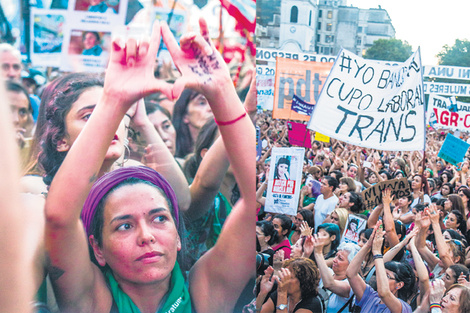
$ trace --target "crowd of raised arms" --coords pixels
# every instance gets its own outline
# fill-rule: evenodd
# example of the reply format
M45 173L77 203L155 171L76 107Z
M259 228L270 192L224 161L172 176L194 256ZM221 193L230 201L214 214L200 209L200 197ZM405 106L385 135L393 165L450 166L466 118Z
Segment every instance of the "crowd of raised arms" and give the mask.
M446 132L428 129L425 152L390 152L357 147L332 139L328 143L312 140L312 148L305 150L297 215L273 214L267 205L266 194L269 178L290 180L290 157L279 157L271 167L272 147L290 147L285 121L271 119L271 112L256 112L256 85L251 59L237 57L227 65L209 38L208 27L202 18L199 33L184 34L178 45L167 24L156 22L149 40L115 39L110 50L110 59L105 75L56 72L40 84L30 77L22 77L21 53L8 44L0 44L0 71L6 82L1 85L0 131L3 158L0 164L0 219L2 260L0 264L1 312L166 312L232 313L267 312L285 313L348 312L470 312L470 174L468 158L455 167L437 156ZM361 192L380 182L399 178L408 179L410 192L398 199L392 189L384 189L378 206L367 206ZM155 63L163 39L174 63ZM260 128L261 157L255 155L255 124Z
M206 22L200 18L198 33L187 33L177 42L166 23L155 22L150 39L117 38L113 40L105 75L81 73L57 73L38 89L35 81L21 80L22 65L20 52L7 44L0 44L1 75L6 79L0 90L2 101L0 116L2 152L0 204L1 208L2 260L0 267L0 311L5 312L237 312L251 300L255 263L255 134L256 92L252 65L247 60L240 71L241 56L236 56L232 65L226 63L210 39ZM162 39L170 53L174 67L169 62L158 65L156 58ZM238 68L236 89L230 67Z
M287 121L273 119L270 111L258 114L256 123L260 130L261 155L257 159L257 186L258 220L256 224L257 246L257 282L255 290L256 297L247 308L247 312L294 312L303 313L326 312L330 313L343 312L432 312L461 313L470 312L470 285L469 278L470 256L470 175L468 154L464 161L455 166L444 161L438 155L447 131L427 129L426 151L398 152L382 151L355 146L332 139L328 142L316 141L311 130L312 147L305 150L297 214L293 216L274 212L266 198L270 179L289 179L289 174L293 176L289 157L272 154L274 147L292 147L288 139ZM409 182L409 192L402 192L399 198L390 187L381 191L379 205L370 205L362 192L378 183L401 178ZM455 133L463 140L469 139L466 133Z

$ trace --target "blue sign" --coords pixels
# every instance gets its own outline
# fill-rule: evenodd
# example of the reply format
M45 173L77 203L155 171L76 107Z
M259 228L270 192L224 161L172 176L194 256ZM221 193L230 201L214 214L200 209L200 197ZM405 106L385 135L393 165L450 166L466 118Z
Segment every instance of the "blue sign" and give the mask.
M452 163L450 164L456 165L461 162L462 162L465 156L470 145L464 141L456 137L449 133L446 138L439 152L438 156L447 162Z
M295 95L293 95L292 103L291 108L294 111L300 114L311 116L311 113L312 115L314 109L314 105L306 102L302 100L302 99Z

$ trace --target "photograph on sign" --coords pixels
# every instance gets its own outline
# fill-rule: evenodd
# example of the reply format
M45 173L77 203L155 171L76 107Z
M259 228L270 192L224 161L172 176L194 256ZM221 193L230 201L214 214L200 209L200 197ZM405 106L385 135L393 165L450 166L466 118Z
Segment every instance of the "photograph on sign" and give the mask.
M363 230L367 228L367 220L363 217L357 215L351 214L349 214L348 217L347 224L344 231L342 235L341 242L351 242L357 244L358 244L359 240L359 233Z
M72 13L69 17L73 20L72 24L76 27L83 27L82 23L95 25L97 27L106 25L111 26L117 26L124 25L127 11L128 0L70 0L68 10Z
M272 150L268 186L266 198L265 209L266 212L278 213L282 213L290 215L296 215L297 211L302 175L303 161L305 150L306 149L293 147L289 148L284 148L274 147Z
M31 37L31 60L35 66L45 66L58 67L60 64L60 58L63 50L64 34L64 26L66 22L67 11L63 10L54 10L38 9L32 8L31 13L31 24L30 22L32 36Z

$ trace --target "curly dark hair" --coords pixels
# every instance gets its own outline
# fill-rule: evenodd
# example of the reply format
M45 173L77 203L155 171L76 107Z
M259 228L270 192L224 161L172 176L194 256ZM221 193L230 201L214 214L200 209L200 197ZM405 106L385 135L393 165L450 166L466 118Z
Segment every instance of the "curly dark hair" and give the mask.
M352 192L348 192L350 193L349 202L354 204L349 209L354 213L361 213L365 210L365 206L364 201L361 194L353 191Z
M50 95L50 100L44 103L45 107L46 123L44 133L41 140L42 144L42 150L39 154L39 161L45 172L44 182L49 186L66 156L67 152L61 152L57 151L57 146L58 142L67 136L65 120L72 106L82 94L86 90L93 87L103 87L104 83L103 78L95 74L79 73L73 73L58 78L55 84L58 88ZM65 85L62 81L66 81Z
M285 261L283 265L284 268L288 268L294 273L295 277L299 280L302 300L307 298L316 297L318 294L318 287L320 280L320 273L318 268L314 262L310 259L304 258L292 258Z

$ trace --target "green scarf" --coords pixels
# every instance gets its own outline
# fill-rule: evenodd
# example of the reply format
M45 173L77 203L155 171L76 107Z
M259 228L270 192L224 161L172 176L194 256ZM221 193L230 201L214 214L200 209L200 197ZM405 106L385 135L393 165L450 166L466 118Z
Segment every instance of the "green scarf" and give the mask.
M158 312L165 313L191 313L191 304L190 295L187 288L178 262L177 261L171 274L170 289L169 293L167 293L166 299L164 304ZM112 295L120 313L140 313L140 311L127 294L120 288L118 283L110 271L107 271L106 274Z

